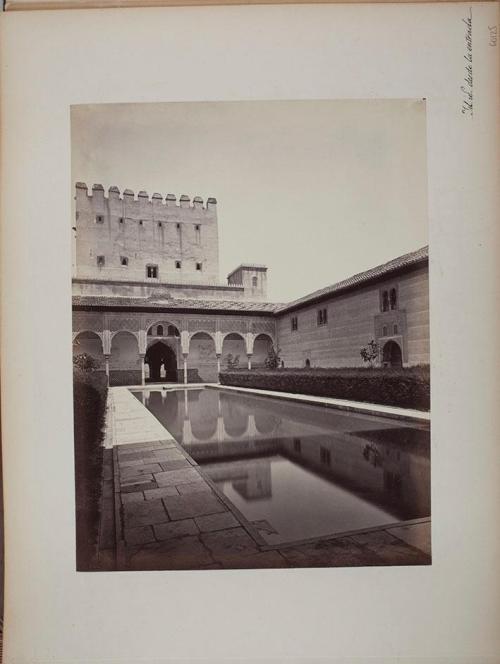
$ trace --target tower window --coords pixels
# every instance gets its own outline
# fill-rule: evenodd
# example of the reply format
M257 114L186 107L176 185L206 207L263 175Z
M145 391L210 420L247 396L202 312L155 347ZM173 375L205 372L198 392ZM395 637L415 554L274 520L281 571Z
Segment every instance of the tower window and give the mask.
M97 255L97 266L99 267L103 267L105 264L105 258L103 255L99 255L98 257Z
M120 258L120 264L123 266L128 266L128 257L122 256Z
M95 220L96 223L98 223L102 224L104 221L104 216L102 215L96 215Z
M305 367L308 368L312 365L311 364L310 359L307 358L305 361Z
M202 264L201 262L197 262L196 265L196 270L201 271L202 269Z
M326 308L322 308L317 311L317 324L318 326L322 325L326 325L328 321L328 317L327 310Z
M146 274L147 278L158 278L158 266L156 265L147 265L146 268Z
M141 220L143 219L139 220L139 225L142 226L143 224L143 220Z
M177 269L181 269L182 266L181 261L175 261L175 268Z
M162 226L162 222L160 222L162 221L158 222L158 227L161 228Z
M298 318L297 316L293 316L291 319L291 330L293 331L297 331L298 329Z
M119 219L119 224L123 224L124 223L124 219L125 218L121 217Z
M180 230L181 227L180 223L176 223L176 226L177 230Z

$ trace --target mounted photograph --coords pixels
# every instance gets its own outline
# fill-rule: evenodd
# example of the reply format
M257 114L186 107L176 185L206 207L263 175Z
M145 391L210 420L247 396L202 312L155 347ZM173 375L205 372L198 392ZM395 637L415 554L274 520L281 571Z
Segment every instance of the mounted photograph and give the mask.
M431 565L430 342L426 121L426 102L422 99L176 102L79 105L71 107L71 139L73 370L76 527L76 565L78 571L188 570Z

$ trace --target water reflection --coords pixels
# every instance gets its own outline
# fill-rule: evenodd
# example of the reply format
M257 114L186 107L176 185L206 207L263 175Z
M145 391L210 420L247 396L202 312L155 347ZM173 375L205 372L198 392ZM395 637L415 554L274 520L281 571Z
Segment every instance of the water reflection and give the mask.
M425 425L403 425L395 420L340 411L265 397L220 391L215 389L180 389L173 391L147 390L136 394L183 446L204 468L211 478L250 521L266 524L261 533L269 543L288 541L430 515L430 490L429 427Z

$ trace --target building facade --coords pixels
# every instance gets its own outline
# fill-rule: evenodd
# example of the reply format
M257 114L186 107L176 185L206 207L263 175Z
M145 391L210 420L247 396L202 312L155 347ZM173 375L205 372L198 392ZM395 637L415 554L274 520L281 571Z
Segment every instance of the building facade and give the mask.
M270 347L279 348L283 367L331 367L362 366L360 350L374 339L380 352L378 363L391 366L408 366L429 363L429 296L427 247L285 304L267 302L267 266L243 263L229 274L225 283L219 282L217 200L175 196L139 192L137 198L127 188L122 194L113 186L106 197L102 185L93 185L90 195L86 184L76 183L73 267L73 353L91 355L113 385L165 381L193 382L217 380L218 371L228 366L263 367Z

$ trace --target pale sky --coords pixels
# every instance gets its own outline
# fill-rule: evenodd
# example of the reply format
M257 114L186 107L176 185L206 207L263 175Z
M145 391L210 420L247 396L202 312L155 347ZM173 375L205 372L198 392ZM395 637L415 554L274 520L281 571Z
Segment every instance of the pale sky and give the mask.
M220 248L220 277L224 284L228 273L242 262L265 264L268 268L268 300L286 302L428 244L425 102L417 100L344 100L338 101L297 101L88 105L72 107L72 180L109 186L159 193L217 198Z

